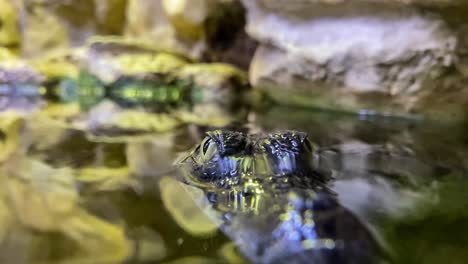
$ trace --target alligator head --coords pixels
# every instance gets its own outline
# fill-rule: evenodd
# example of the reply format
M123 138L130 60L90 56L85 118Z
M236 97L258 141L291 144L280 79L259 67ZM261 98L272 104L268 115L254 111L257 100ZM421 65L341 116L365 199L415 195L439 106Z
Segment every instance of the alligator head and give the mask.
M204 140L186 157L180 161L184 181L190 185L202 189L211 207L207 213L221 223L221 230L234 240L241 250L255 263L312 263L373 263L377 246L371 234L353 214L340 205L335 194L330 191L327 185L331 179L328 175L315 169L312 164L314 150L305 133L289 131L281 133L249 135L240 132L220 131L208 132Z
M312 159L313 151L312 146L305 133L289 131L290 132L261 135L249 135L239 132L224 131L216 130L208 133L204 140L182 161L186 170L190 182L213 185L218 188L231 189L243 184L254 181L266 185L271 185L277 191L285 190L291 188L320 188L325 186L327 179L325 175L318 172L312 167Z

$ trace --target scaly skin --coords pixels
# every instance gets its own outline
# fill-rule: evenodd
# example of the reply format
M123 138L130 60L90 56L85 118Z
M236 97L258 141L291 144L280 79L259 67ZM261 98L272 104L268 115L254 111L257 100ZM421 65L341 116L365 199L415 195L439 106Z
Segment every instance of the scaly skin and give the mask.
M337 198L327 187L330 177L312 167L313 150L306 134L298 132L288 132L262 135L247 135L239 132L221 131L207 132L207 137L185 158L179 162L185 182L203 190L212 209L207 213L221 223L221 229L236 242L245 255L256 263L376 263L379 247L370 233L358 219L338 203Z

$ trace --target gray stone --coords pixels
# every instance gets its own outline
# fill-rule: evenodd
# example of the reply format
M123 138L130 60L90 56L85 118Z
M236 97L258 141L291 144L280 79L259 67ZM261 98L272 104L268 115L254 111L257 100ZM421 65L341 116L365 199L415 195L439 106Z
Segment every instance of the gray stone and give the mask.
M262 43L257 50L250 68L250 80L254 86L272 91L273 96L281 102L353 111L364 108L368 108L382 112L396 114L416 113L421 115L426 113L422 102L428 98L432 98L438 87L449 83L441 83L456 64L464 67L459 59L458 48L461 42L456 31L437 13L422 12L418 5L421 1L355 1L351 2L335 1L295 1L291 2L262 0L252 1L243 1L248 11L248 23L246 29L249 35ZM452 99L463 88L450 85L444 88ZM429 6L436 6L440 4L455 5L457 1L434 1L425 3ZM450 82L456 81L457 77L450 73ZM448 100L439 105L448 104Z

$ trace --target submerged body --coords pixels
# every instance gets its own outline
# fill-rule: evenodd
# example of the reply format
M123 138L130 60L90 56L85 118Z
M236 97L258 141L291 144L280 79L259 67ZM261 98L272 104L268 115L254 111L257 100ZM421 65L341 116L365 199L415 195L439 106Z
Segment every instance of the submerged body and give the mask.
M373 236L355 216L339 204L336 195L328 189L328 182L332 179L326 173L316 170L312 165L313 150L306 134L297 132L290 132L262 135L247 135L237 132L214 131L208 133L204 141L191 152L181 163L184 179L187 183L203 190L209 205L208 214L220 223L223 231L234 240L243 252L255 263L375 263L379 257L379 248Z

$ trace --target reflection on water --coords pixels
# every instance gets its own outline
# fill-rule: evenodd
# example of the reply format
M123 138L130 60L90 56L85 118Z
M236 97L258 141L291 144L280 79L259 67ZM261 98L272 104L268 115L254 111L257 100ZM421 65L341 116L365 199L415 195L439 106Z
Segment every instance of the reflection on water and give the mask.
M94 263L99 259L109 263L237 263L248 262L237 246L217 227L219 223L191 199L202 196L178 183L172 164L179 156L200 142L206 129L193 126L183 127L165 134L128 137L119 141L108 141L90 137L80 131L44 123L37 118L15 117L5 114L0 117L0 160L2 167L0 174L0 263L57 263L69 261L77 263ZM468 181L464 178L468 151L465 126L384 118L376 119L298 109L275 108L266 112L252 114L250 128L255 131L297 130L306 132L313 143L319 147L313 158L315 167L332 172L331 189L336 193L339 204L354 214L388 252L392 263L462 263L468 256L466 252L467 193ZM235 231L244 232L250 227L239 225Z

